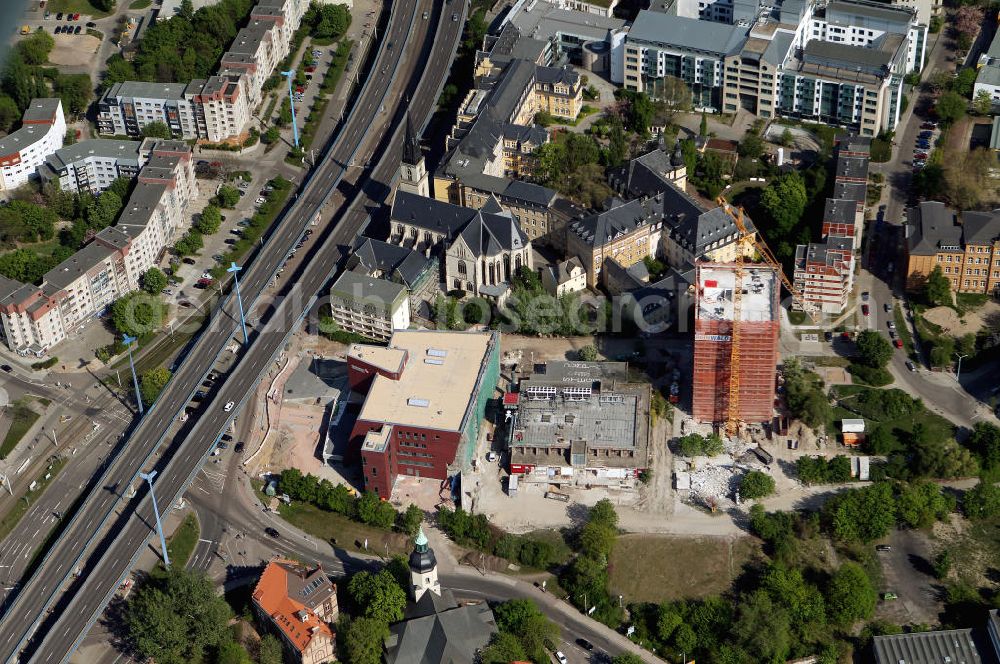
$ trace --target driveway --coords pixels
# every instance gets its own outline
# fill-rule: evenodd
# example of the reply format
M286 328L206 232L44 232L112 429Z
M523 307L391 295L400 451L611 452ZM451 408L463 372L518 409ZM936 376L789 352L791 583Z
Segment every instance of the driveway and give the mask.
M898 625L915 624L936 624L942 607L940 597L943 587L932 575L932 564L933 554L927 537L919 531L907 530L894 530L887 541L892 547L891 551L877 553L884 577L884 585L879 592L892 592L898 596L898 600L880 601L876 611L878 617Z

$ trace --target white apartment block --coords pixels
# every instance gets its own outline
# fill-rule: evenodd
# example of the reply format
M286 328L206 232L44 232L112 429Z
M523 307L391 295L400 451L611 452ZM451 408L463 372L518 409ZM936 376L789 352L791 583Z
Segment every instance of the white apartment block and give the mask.
M395 330L406 330L410 324L410 307L408 291L405 285L379 278L371 277L361 272L346 270L331 287L329 297L331 316L341 329L380 341L388 341Z
M260 0L251 12L251 22L238 33L231 47L222 57L217 75L187 83L152 83L129 81L112 85L98 101L98 131L103 135L139 136L145 126L154 122L163 122L169 126L175 138L203 140L214 143L240 137L249 124L254 109L261 101L263 84L288 52L292 36L299 25L308 5L307 0Z
M36 175L37 170L53 152L62 147L67 129L60 99L40 98L31 101L22 118L21 127L0 140L0 189L8 191L23 185Z
M10 349L23 355L41 356L80 326L100 315L111 302L139 288L142 274L157 263L165 248L178 237L185 224L187 205L197 194L191 148L182 142L146 140L139 147L139 158L145 165L139 173L137 184L115 226L102 229L93 240L68 259L45 274L40 285L23 284L10 280L0 279L0 322L2 326L2 340Z
M49 156L38 172L44 181L55 181L63 191L78 192L88 192L95 195L105 190L119 177L132 178L136 176L143 164L139 157L141 141L102 139L91 139L61 148Z

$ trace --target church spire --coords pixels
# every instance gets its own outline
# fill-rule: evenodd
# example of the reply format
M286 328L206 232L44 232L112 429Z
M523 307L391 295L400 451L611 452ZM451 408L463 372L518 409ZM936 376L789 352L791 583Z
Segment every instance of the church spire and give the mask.
M414 130L410 113L407 110L406 123L406 130L403 148L402 161L406 164L413 166L418 165L423 158L420 145L419 137Z

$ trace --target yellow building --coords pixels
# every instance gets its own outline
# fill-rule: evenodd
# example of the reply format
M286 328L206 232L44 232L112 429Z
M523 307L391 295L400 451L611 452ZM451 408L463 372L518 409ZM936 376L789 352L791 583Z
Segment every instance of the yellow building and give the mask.
M912 290L921 288L934 268L939 266L955 292L994 294L1000 292L1000 211L985 212L969 211L958 214L941 203L928 201L910 209L908 214L909 234L907 249L907 287Z

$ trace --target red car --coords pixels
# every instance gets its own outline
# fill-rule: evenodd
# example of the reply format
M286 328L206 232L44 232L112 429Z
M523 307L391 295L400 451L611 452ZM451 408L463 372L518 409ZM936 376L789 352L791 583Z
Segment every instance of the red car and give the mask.
M893 340L893 345L898 349L904 348L903 347L903 343L901 339L897 338Z
M925 160L928 158L928 154L924 152L915 152L914 155L914 159L917 160Z
M212 284L214 280L210 278L202 278L197 281L197 284L203 286L207 286Z
M305 67L305 72L310 73L311 73L315 72L316 68L316 66L312 65Z
M75 21L80 19L80 13L75 13L72 20L74 20Z
M867 304L863 304L861 308L864 316L869 316L870 314L870 309L868 305Z
M298 93L304 93L305 89L304 86L296 86L294 90Z

